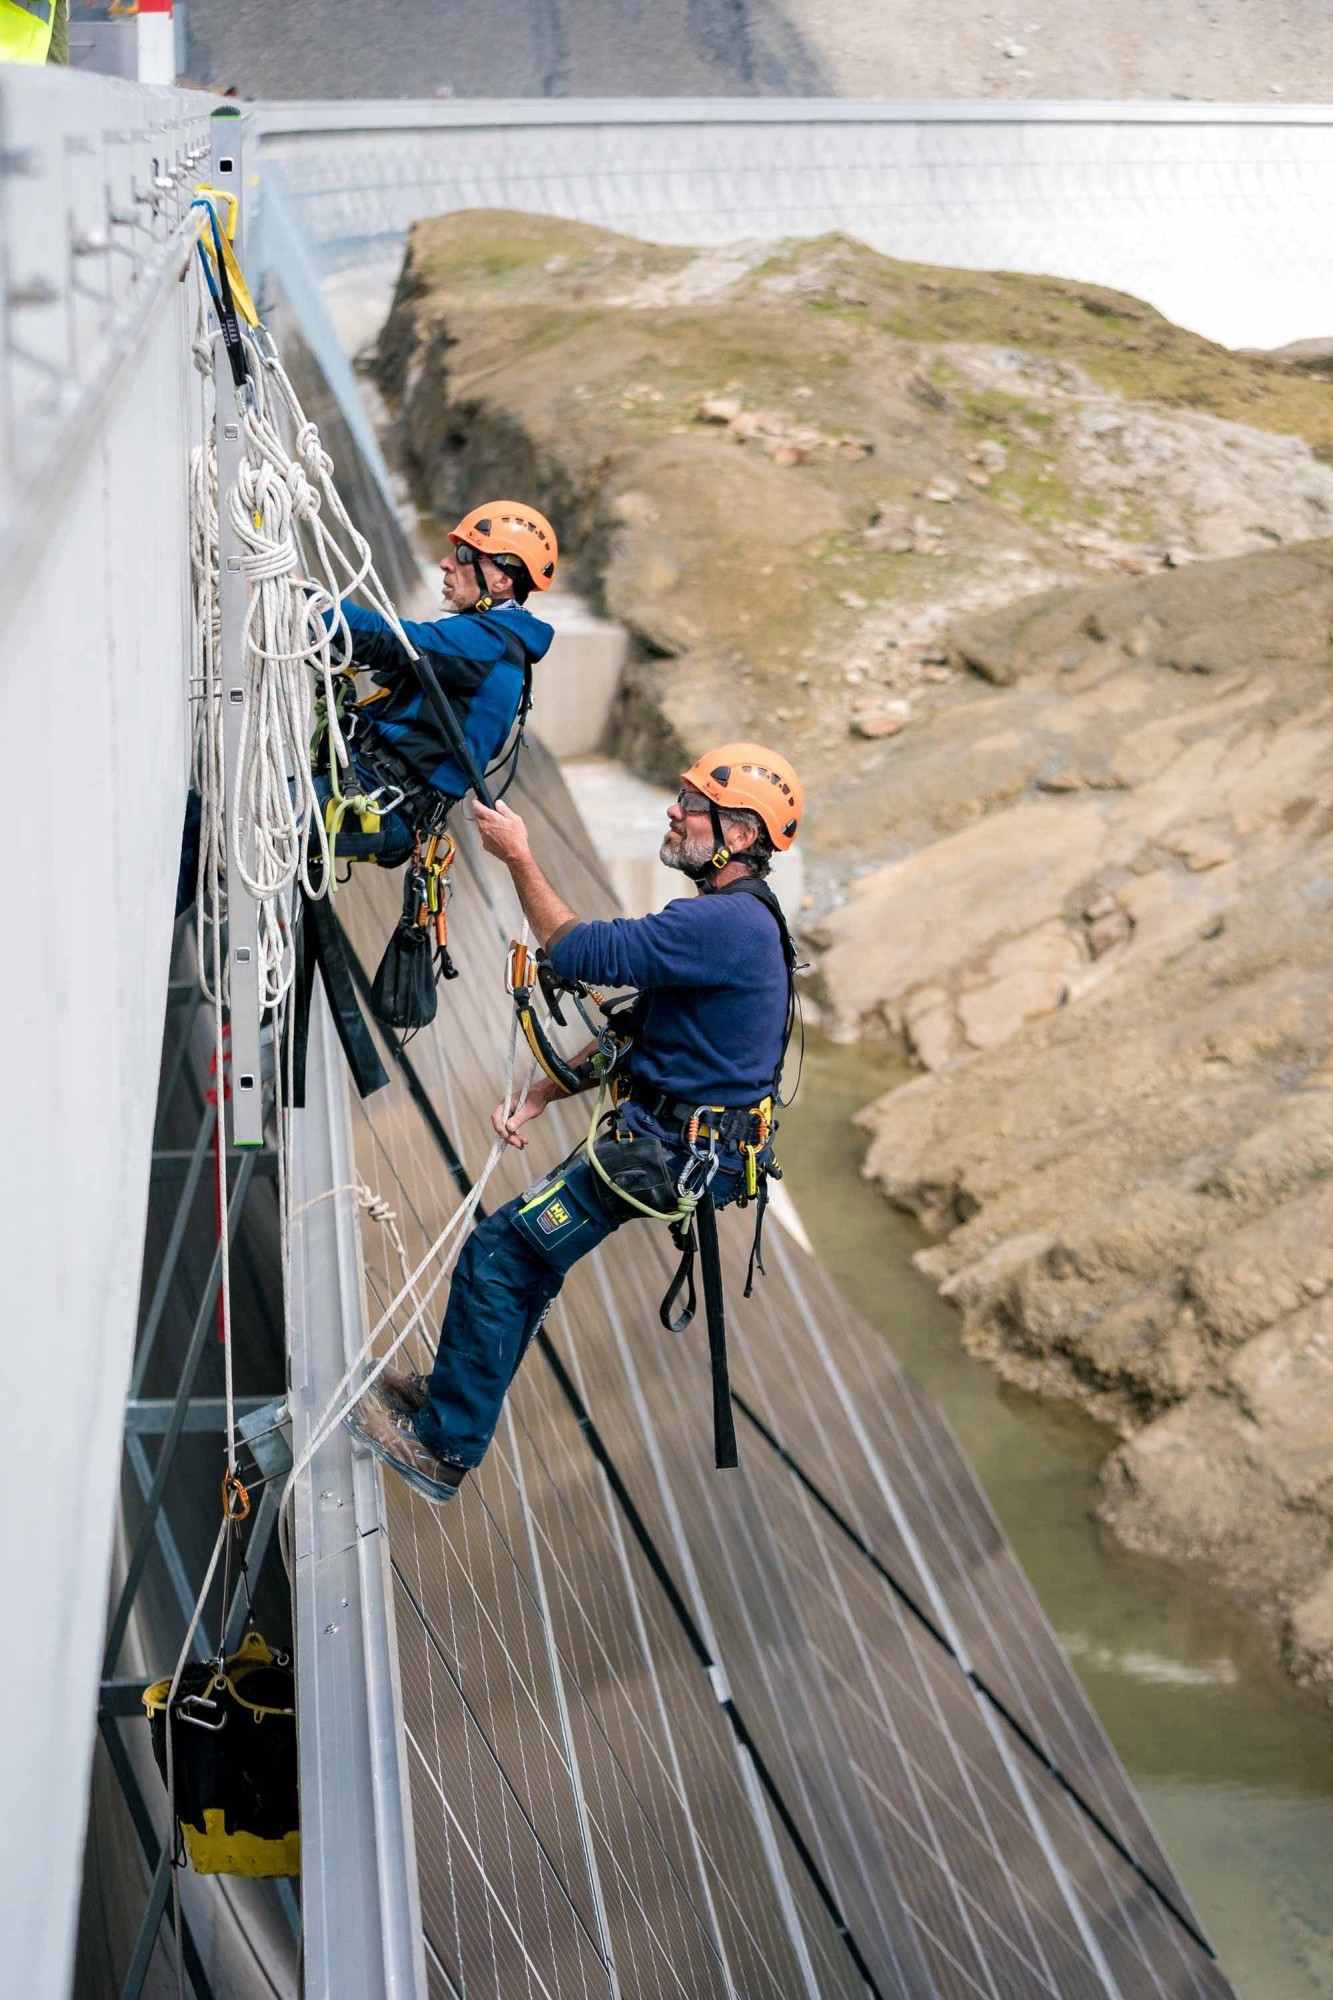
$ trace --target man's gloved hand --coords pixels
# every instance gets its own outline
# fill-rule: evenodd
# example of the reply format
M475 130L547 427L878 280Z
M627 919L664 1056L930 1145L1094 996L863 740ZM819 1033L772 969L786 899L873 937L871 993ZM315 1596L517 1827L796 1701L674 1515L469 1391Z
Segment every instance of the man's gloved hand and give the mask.
M472 810L484 850L507 864L527 858L530 853L527 830L524 820L502 801L491 811L474 798Z

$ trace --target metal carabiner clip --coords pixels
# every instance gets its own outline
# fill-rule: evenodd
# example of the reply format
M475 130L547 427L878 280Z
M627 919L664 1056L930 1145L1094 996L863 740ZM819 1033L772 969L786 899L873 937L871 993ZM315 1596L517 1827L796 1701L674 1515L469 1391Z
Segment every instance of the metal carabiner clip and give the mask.
M225 1728L228 1718L225 1710L217 1722L210 1721L201 1715L186 1712L189 1708L202 1707L217 1711L219 1705L217 1701L203 1695L189 1695L178 1701L173 1711L176 1718L183 1722L211 1733L218 1733Z
M380 796L386 787L381 785L366 793L366 797L374 801L375 810L383 817L397 810L406 796L402 789L393 790L388 800Z

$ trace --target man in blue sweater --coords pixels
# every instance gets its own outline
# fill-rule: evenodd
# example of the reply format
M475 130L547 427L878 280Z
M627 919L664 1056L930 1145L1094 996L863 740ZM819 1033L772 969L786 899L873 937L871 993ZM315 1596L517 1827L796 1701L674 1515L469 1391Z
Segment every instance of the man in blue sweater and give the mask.
M403 623L403 632L429 665L452 707L476 767L485 773L510 736L528 690L532 665L547 654L554 631L523 608L530 591L550 589L559 557L554 532L546 518L523 502L493 501L471 511L454 529L440 565L447 616L436 621ZM349 603L343 606L356 663L369 672L377 690L355 706L351 721L353 772L340 774L339 791L376 793L397 804L379 816L379 828L363 831L352 818L338 828L337 853L344 860L373 859L392 867L410 856L417 831L439 829L452 805L469 790L468 778L433 713L402 644L382 616ZM317 772L316 791L326 809L332 794L331 777Z
M746 1191L745 1152L761 1169L790 1022L793 958L785 920L765 881L773 851L791 846L799 824L803 797L794 769L773 751L748 743L721 746L686 771L662 844L661 860L693 880L696 892L645 918L584 922L554 889L531 854L524 822L508 808L474 808L484 848L507 864L533 932L561 981L637 988L629 1089L615 1112L614 1133L656 1141L667 1200L691 1168L690 1122L698 1113L719 1159L711 1184L713 1205L721 1208ZM377 1456L437 1504L449 1500L489 1447L511 1380L570 1267L641 1210L607 1183L588 1146L482 1222L468 1238L455 1268L435 1365L428 1377L388 1368L347 1417L348 1426ZM565 1091L543 1076L520 1106L491 1114L496 1134L521 1150L525 1128ZM663 1195L646 1205L663 1214Z

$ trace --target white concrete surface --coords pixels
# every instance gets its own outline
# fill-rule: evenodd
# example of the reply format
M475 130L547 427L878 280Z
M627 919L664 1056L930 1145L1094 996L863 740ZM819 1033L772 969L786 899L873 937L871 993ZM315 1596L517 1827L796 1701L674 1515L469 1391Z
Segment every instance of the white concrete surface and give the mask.
M68 1990L127 1385L134 1338L188 750L188 457L200 406L190 351L192 297L144 203L134 285L127 258L71 257L71 237L105 223L107 194L128 206L192 131L204 140L209 101L81 76L0 68L0 231L10 303L0 347L0 665L8 775L8 835L2 906L6 975L0 986L0 1113L6 1138L0 1175L0 1266L5 1272L5 1397L0 1407L0 1590L7 1639L0 1653L0 1985L23 2000L59 2000ZM38 1419L30 1386L55 1365L59 1390ZM119 295L133 318L133 341L115 330ZM70 297L72 269L93 292ZM62 369L57 394L44 362ZM93 175L70 172L91 157Z
M533 728L547 748L560 759L597 753L605 741L627 651L627 635L618 624L596 617L581 600L571 593L554 591L529 607L553 625L556 634L546 658L534 668Z
M1272 346L1333 330L1333 110L1317 105L887 103L807 99L609 99L286 102L262 107L270 157L280 162L324 272L393 260L413 219L465 207L511 208L567 216L660 241L691 245L844 230L897 257L951 266L1040 272L1117 287L1146 299L1179 323L1228 345Z

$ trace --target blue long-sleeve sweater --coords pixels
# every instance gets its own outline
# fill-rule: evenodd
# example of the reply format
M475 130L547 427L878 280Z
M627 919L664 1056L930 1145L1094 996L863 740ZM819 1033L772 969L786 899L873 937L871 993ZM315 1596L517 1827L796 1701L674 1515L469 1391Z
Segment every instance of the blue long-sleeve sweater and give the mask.
M502 748L514 724L523 693L524 666L505 642L508 633L530 665L545 656L553 637L553 628L516 604L507 603L484 614L452 615L433 621L404 621L403 629L414 648L428 656L441 687L452 704L478 768L484 771ZM384 691L358 708L358 735L372 748L377 737L391 745L425 783L454 798L468 791L467 779L452 755L413 674L408 656L382 615L347 602L343 608L353 639L354 657Z
M693 1104L752 1106L768 1092L782 1054L788 998L787 974L779 928L771 912L752 894L686 896L647 918L580 922L551 945L548 958L559 977L609 988L637 987L647 998L633 1056L633 1076L648 1087Z

